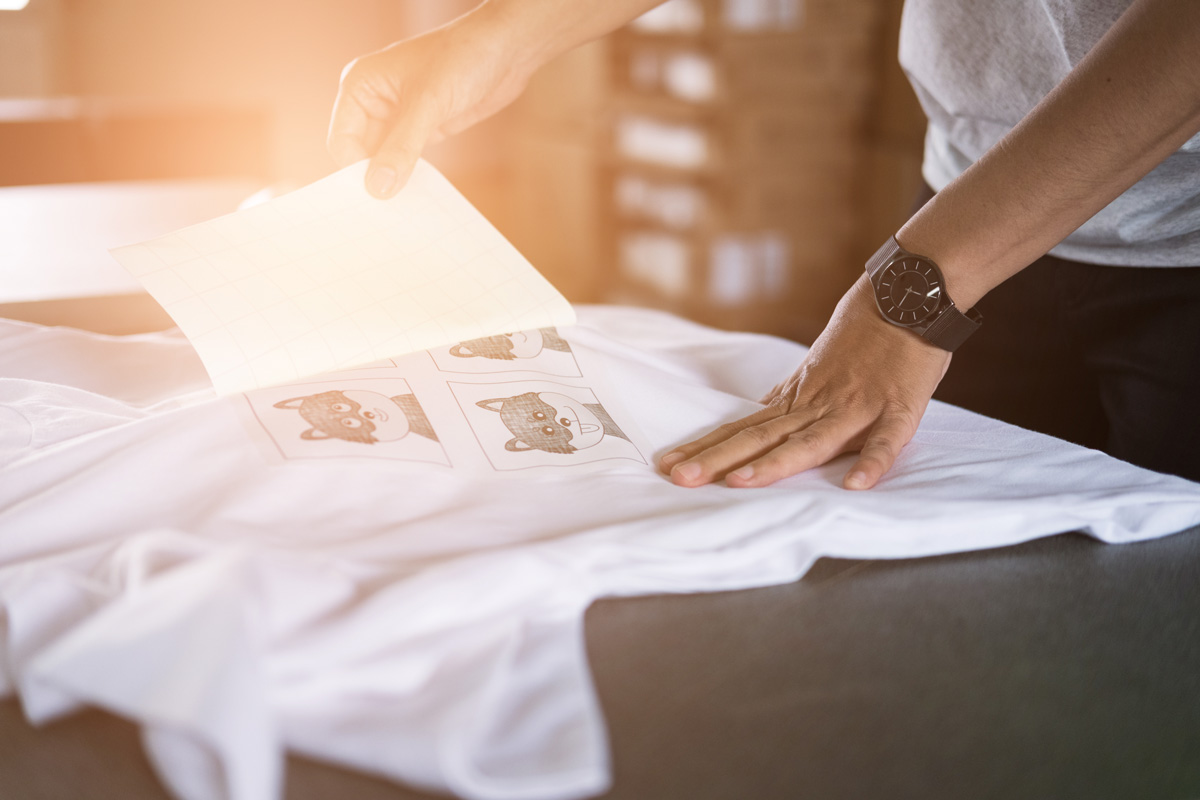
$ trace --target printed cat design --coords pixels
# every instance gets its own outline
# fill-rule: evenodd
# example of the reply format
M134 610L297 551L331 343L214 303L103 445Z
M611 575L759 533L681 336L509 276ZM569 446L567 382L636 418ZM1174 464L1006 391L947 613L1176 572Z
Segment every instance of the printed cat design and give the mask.
M554 326L540 329L511 333L464 341L451 347L449 352L453 356L461 358L481 357L496 360L528 359L537 357L545 349L568 353L572 352L569 345L558 333Z
M296 410L311 427L301 433L301 438L307 440L338 439L366 444L397 441L412 433L437 441L437 437L414 394L406 394L390 397L377 392L362 390L330 391L294 398L274 403L275 408Z
M563 394L551 392L528 392L517 396L477 401L478 406L498 413L503 423L515 437L505 443L505 450L516 452L539 450L552 453L569 454L598 444L607 435L630 440L617 426L602 406L597 403L583 403Z

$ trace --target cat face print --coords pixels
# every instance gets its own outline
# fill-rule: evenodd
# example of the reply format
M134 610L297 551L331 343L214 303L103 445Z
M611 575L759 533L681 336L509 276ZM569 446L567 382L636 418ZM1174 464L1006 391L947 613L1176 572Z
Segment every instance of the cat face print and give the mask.
M554 326L541 329L502 334L484 338L465 341L451 347L449 352L453 356L461 358L472 358L479 357L497 360L529 359L537 357L545 350L553 350L567 353L571 352L569 344L560 336Z
M563 394L548 392L537 393L530 392L517 396L479 401L477 406L499 413L502 422L513 436L505 445L506 450L517 452L532 450L566 454L598 444L605 436L605 427L595 410L600 406L580 402Z
M404 438L416 427L418 433L435 439L413 394L391 398L377 392L362 390L332 391L290 399L273 404L276 408L296 410L311 427L300 435L306 440L338 439L366 444L395 441Z
M450 348L450 355L461 358L481 357L497 360L511 360L521 358L533 358L540 354L543 348L543 337L539 330L525 332L507 333L484 338L465 341Z

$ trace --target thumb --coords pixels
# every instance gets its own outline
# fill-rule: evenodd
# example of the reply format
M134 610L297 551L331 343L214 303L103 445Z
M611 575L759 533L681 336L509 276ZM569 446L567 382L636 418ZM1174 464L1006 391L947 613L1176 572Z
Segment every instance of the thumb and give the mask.
M418 107L401 117L389 132L370 162L366 176L366 186L369 193L380 199L387 199L395 195L407 182L424 147L431 137L436 127L434 116L430 109Z

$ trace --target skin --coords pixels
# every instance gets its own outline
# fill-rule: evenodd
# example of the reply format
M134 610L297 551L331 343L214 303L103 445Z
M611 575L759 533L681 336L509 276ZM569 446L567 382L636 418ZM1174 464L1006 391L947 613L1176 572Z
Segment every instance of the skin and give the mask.
M1200 130L1200 4L1193 0L1137 0L1076 68L1001 141L914 216L896 235L904 249L930 257L942 268L948 293L962 309L971 307L990 290L1040 257ZM797 371L764 398L765 408L664 454L659 465L678 486L697 486L723 479L733 488L762 486L822 464L846 451L860 454L843 481L847 489L869 489L879 481L911 438L950 360L950 354L881 319L865 275L843 297L830 321ZM344 74L330 130L329 149L342 165L371 156L367 188L378 196L390 196L402 186L423 147L483 119L515 99L534 70L558 54L609 31L656 4L645 0L492 0L447 26L357 60Z
M582 0L568 3L557 0L489 0L462 17L432 32L396 43L351 62L343 72L326 144L340 167L371 157L367 178L367 189L378 198L391 197L404 185L424 147L459 132L503 109L520 95L533 73L547 62L578 45L602 36L658 4L662 0Z

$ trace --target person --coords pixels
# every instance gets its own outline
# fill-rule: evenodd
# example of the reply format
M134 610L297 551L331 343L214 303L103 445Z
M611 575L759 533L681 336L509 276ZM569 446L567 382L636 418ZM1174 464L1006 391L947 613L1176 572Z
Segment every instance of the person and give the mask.
M900 55L929 118L923 174L936 193L899 230L842 300L799 368L763 399L763 409L665 453L659 463L677 485L693 487L723 479L732 488L764 486L852 451L858 454L842 483L849 490L875 487L911 438L941 381L946 398L1002 416L1012 401L1066 421L1065 435L1148 467L1200 479L1200 150L1200 3L1191 0L907 0L902 26ZM496 112L518 96L534 70L570 48L606 33L656 5L659 0L490 0L448 25L359 58L344 71L329 129L328 148L342 166L368 157L367 190L386 198L401 188L423 148ZM951 352L978 324L977 303L984 318L976 343L966 338L961 370L950 370ZM933 314L931 324L907 322L906 307Z

